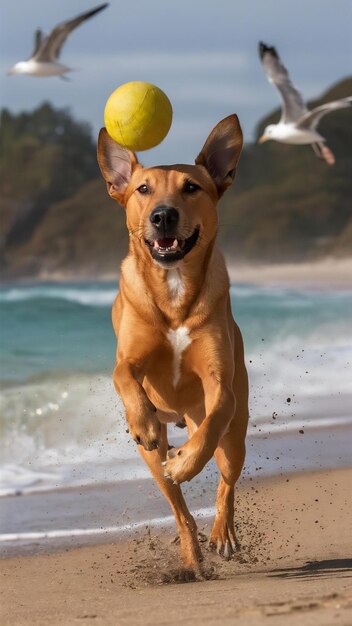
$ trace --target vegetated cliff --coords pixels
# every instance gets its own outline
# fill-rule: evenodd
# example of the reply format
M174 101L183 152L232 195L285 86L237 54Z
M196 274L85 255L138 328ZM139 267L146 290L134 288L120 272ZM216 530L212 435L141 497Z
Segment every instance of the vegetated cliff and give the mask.
M95 277L117 272L118 265L127 248L127 236L124 211L110 200L96 163L96 148L88 125L73 120L68 111L56 109L46 102L33 112L14 116L5 109L1 116L0 151L0 188L2 238L0 255L3 279L58 275ZM315 259L328 255L351 255L352 240L352 109L335 112L323 119L319 128L336 157L335 167L329 167L317 158L309 146L290 146L271 142L261 145L255 143L246 145L242 154L234 186L224 195L219 208L219 239L226 256L252 262L274 262ZM352 79L348 78L335 85L318 100L310 103L310 107L352 94ZM258 137L266 125L279 119L279 109L258 123Z

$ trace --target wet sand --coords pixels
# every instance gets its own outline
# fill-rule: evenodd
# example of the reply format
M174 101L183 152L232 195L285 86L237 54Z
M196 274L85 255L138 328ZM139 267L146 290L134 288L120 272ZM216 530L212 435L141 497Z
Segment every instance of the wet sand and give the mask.
M126 532L140 531L148 525L155 529L173 526L174 522L169 506L146 469L141 459L136 455L136 465L132 465L130 479L118 479L120 465L112 463L105 467L105 473L111 476L110 482L95 481L85 485L63 487L54 489L37 487L1 498L0 541L0 557L41 553L48 551L116 541ZM247 439L247 453L245 466L238 484L241 493L251 485L254 479L262 481L270 480L277 475L288 479L295 473L337 469L349 466L351 457L352 423L347 416L340 416L344 423L339 423L337 407L333 426L330 419L325 427L316 427L317 418L311 420L303 418L287 431L287 426L278 419L273 420L269 430L252 420ZM196 478L183 485L183 492L189 507L202 525L205 518L213 517L219 473L213 459ZM146 471L143 477L133 478L133 468ZM351 398L344 397L341 408L351 403ZM180 438L172 438L173 445L180 445ZM94 475L94 465L90 470Z
M208 552L203 542L204 568L209 580L187 584L177 584L177 571L180 566L176 545L172 543L173 529L141 529L131 536L110 543L44 553L37 545L37 554L3 559L1 563L1 626L40 625L115 625L166 624L223 625L291 624L328 626L332 624L346 626L352 622L352 604L351 587L352 565L349 535L349 521L352 469L336 469L245 481L238 491L236 499L237 532L242 547L234 561L224 562L218 556ZM211 524L205 519L197 522L201 531L207 535Z

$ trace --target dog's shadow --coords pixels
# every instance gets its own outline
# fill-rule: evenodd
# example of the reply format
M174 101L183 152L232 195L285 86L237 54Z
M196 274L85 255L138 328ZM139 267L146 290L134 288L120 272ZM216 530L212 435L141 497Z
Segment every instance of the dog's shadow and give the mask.
M338 575L339 577L348 578L352 577L352 558L346 558L344 559L319 560L309 561L302 566L278 569L272 570L268 572L268 576L276 578L287 579L295 579L299 578L304 579L329 577Z

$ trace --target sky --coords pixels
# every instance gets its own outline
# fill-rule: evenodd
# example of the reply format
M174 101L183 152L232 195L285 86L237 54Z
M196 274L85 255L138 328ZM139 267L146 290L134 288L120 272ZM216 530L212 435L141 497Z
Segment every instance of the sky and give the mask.
M82 25L70 35L62 51L60 61L74 69L69 83L54 77L45 79L22 76L6 76L6 72L16 61L28 59L32 51L34 30L39 26L47 33L58 23L100 4L99 0L0 0L0 103L14 112L30 111L46 99L58 107L68 107L77 119L90 122L95 136L103 123L104 105L111 92L121 84L135 79L154 83L164 90L172 102L174 113L172 127L167 137L160 146L141 155L143 164L193 162L210 131L224 117L236 111L240 119L246 141L253 140L256 125L261 118L280 104L277 92L267 81L258 58L257 48L259 39L276 46L295 83L307 99L317 97L338 80L352 73L352 45L351 40L352 0L217 0L213 3L208 0L112 0L107 9Z

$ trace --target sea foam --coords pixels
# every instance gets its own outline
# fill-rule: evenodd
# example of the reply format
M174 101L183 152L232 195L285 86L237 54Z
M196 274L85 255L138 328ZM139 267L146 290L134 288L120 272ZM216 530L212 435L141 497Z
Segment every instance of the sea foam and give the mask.
M112 378L115 350L115 340L111 326L110 308L116 293L116 285L92 283L79 285L58 284L2 287L0 291L3 325L7 332L3 339L2 389L0 398L1 470L0 493L5 494L135 478L148 475L148 471L140 459L134 443L127 432L123 406L113 387ZM352 293L315 293L244 286L230 289L234 314L244 335L246 360L250 382L250 437L277 435L281 433L298 433L301 429L345 424L349 417L347 407L351 407L352 320L349 312L352 308ZM170 425L172 443L177 444L185 438L185 434Z

